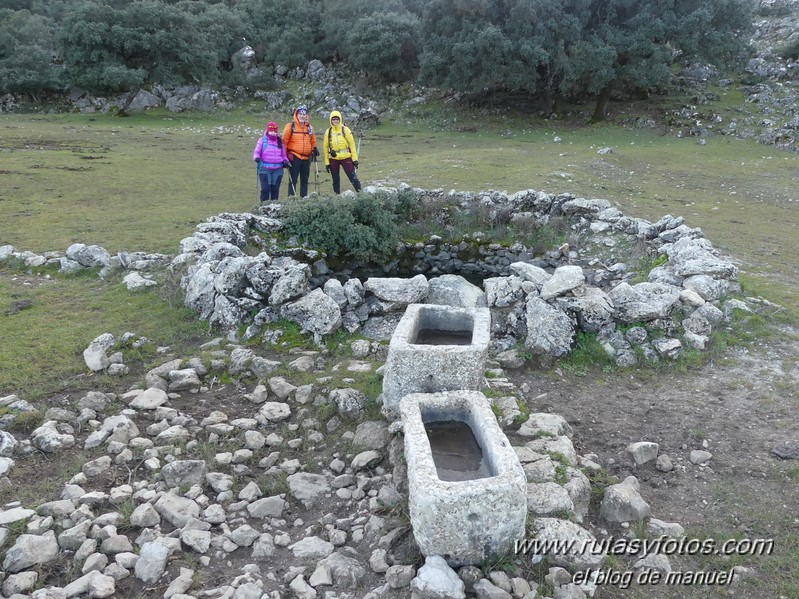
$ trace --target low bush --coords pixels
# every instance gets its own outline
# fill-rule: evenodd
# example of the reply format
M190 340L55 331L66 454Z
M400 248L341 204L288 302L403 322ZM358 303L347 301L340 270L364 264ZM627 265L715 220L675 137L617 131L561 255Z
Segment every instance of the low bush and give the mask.
M787 60L795 60L799 59L799 40L790 43L778 50L778 54L783 58Z
M335 257L347 257L366 262L381 262L392 256L399 241L398 215L395 211L396 199L386 194L359 194L354 197L338 196L323 198L308 198L289 204L284 221L288 233L311 247L321 249Z

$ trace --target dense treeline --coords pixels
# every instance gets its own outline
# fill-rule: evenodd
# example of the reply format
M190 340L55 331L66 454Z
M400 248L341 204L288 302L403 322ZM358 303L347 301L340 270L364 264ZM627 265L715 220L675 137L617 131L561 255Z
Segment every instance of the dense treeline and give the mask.
M596 98L598 118L613 90L650 91L668 87L678 65L695 59L726 67L736 66L746 57L751 26L751 0L380 0L225 0L0 0L0 91L36 95L75 86L97 93L119 92L151 84L255 84L230 57L245 44L256 50L255 63L270 75L275 65L301 66L313 58L344 61L374 83L410 81L458 90L468 94L522 93L552 104L563 98Z

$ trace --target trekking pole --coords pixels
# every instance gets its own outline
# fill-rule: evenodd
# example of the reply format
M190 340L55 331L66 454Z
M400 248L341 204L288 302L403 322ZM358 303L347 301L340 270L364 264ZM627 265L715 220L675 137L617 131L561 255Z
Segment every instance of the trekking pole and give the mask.
M359 135L356 146L358 157L360 160L361 149L360 151L360 146L362 137L360 136ZM357 167L355 167L354 171L357 175Z
M317 196L318 196L320 192L319 185L319 176L318 161L316 156L314 156L315 174L315 189Z

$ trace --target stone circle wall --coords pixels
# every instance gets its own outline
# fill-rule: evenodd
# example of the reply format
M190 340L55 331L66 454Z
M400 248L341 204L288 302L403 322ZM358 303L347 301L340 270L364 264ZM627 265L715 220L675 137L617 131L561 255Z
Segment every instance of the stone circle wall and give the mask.
M565 244L537 256L518 241L507 247L483 239L478 233L453 244L435 236L422 243L406 243L399 247L396 258L383 265L354 264L335 272L320 252L300 247L282 247L273 235L283 229L278 204L263 214L222 213L198 225L193 235L181 241L177 256L120 251L115 257L101 247L74 243L64 254L19 252L11 246L0 246L0 259L15 258L30 266L57 264L63 272L100 267L101 276L114 268L133 271L124 279L130 289L157 284L139 273L167 269L180 278L185 304L202 318L226 330L247 324L246 339L261 335L265 325L287 318L318 338L342 328L375 340L389 339L406 306L413 303L440 303L465 307L488 306L492 313L492 347L510 363L518 363L522 349L527 354L560 357L572 351L579 332L593 333L619 365L630 366L643 359L676 358L684 348L706 349L713 328L730 319L735 309L749 310L747 304L730 296L739 290L736 265L721 256L699 228L688 227L682 217L665 216L655 222L624 215L607 201L525 189L510 195L496 191L470 192L412 189L422 203L446 199L468 209L479 207L494 219L506 214L544 226L554 218L566 219L576 246ZM630 259L638 260L641 254L659 258L644 280ZM366 193L408 191L408 185L397 188L367 187ZM355 275L372 272L363 279Z

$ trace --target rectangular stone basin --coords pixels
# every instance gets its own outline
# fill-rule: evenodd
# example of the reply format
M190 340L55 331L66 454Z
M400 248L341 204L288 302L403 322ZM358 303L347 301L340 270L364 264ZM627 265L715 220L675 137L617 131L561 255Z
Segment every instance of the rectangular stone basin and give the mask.
M383 394L384 413L391 420L397 419L400 399L410 393L430 393L453 390L478 390L483 377L490 339L491 314L488 308L458 308L449 306L429 304L413 304L408 306L391 339L384 371Z
M441 555L453 566L482 563L491 556L500 555L512 549L514 541L524 537L527 510L525 474L516 454L498 423L485 396L478 391L460 390L428 394L418 393L406 395L400 403L408 477L411 523L417 544L424 556ZM445 444L448 461L434 450L428 430L442 424L461 423L468 427L479 449L479 465L474 451L466 447L460 455L450 444ZM446 480L453 470L455 480ZM459 463L454 469L446 468L454 463Z

